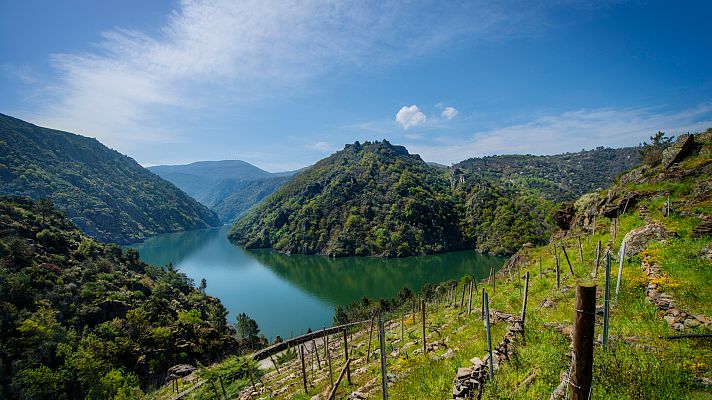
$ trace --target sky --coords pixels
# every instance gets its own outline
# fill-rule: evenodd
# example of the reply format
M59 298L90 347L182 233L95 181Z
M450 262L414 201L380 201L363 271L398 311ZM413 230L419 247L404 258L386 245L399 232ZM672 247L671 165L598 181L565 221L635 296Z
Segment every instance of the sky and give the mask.
M241 159L272 172L302 168L355 141L384 140L403 145L426 160L448 165L470 157L497 154L552 154L604 146L635 146L660 130L675 135L712 128L712 1L444 1L190 0L174 1L0 0L0 112L40 125L92 137L146 165L181 164L202 160Z

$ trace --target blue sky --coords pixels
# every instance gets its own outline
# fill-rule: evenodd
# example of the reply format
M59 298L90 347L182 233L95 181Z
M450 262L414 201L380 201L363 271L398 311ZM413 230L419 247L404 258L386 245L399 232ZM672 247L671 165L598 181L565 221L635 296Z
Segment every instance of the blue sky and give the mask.
M201 160L242 159L271 171L301 168L354 141L385 139L404 145L427 160L448 164L473 156L509 153L550 154L600 146L636 145L660 129L675 134L712 127L712 3L703 1L578 2L574 1L491 1L328 2L316 0L288 1L82 1L2 0L0 8L0 112L46 126L93 137L147 165L184 163Z

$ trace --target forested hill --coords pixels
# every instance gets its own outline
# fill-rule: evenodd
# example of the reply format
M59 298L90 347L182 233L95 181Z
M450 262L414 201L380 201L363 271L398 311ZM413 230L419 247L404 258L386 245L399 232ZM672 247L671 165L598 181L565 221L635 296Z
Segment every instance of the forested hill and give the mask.
M298 174L235 224L230 234L230 240L249 248L272 247L287 253L322 254L334 256L359 255L405 256L463 249L469 247L463 238L459 221L460 202L450 193L450 184L442 172L426 164L419 156L409 154L405 148L385 141L350 145Z
M101 244L84 235L64 216L54 210L50 202L0 196L0 399L143 399L141 388L152 382L162 385L165 371L177 363L206 364L236 350L234 332L225 320L227 312L218 299L206 295L203 290L194 287L191 280L171 267L150 266L140 261L138 253L132 249L124 251L117 245ZM159 381L147 379L157 373Z
M142 167L131 158L106 147L96 140L66 132L40 127L0 113L0 194L26 196L36 199L48 198L61 210L86 234L104 242L126 243L139 241L155 234L217 226L220 222L216 214L185 194L178 188Z
M295 172L270 173L244 161L238 160L224 160L220 161L202 161L184 165L164 165L149 167L148 169L177 186L191 196L217 213L222 222L232 222L264 198L273 192L288 180Z
M449 168L427 164L404 148L385 141L350 145L299 174L236 223L230 234L231 241L249 248L270 247L288 253L323 254L333 256L358 255L401 256L432 253L466 248L497 255L512 254L525 243L544 244L555 228L551 215L557 201L572 199L585 192L605 186L618 174L639 162L637 149L599 149L554 156L501 156L467 160Z
M542 197L556 201L573 200L586 193L608 187L613 183L615 177L641 163L639 148L632 147L615 149L599 147L592 150L583 150L579 152L543 156L525 155L502 155L468 159L453 165L453 170L459 170L466 174L474 174L488 179L509 181L527 188Z

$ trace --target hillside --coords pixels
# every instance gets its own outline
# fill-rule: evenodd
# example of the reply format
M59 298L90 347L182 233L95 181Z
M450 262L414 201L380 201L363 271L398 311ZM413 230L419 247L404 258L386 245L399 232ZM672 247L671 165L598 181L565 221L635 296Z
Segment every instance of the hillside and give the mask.
M0 194L30 197L34 199L48 198L74 222L87 235L105 242L127 243L139 241L156 234L217 226L220 222L215 214L171 184L142 167L132 159L106 147L96 140L66 132L40 127L0 113Z
M165 165L150 167L148 169L175 185L188 194L217 213L222 222L232 222L278 188L288 180L294 172L270 173L241 160L225 160L221 161L204 161L183 165Z
M639 148L625 148L615 149L599 147L592 150L583 150L579 152L543 156L523 155L505 155L476 158L471 158L455 164L452 168L463 172L467 175L474 175L496 181L507 181L529 189L539 196L555 201L573 200L586 193L605 188L612 184L615 177L641 163Z
M218 299L206 295L194 287L191 280L170 266L166 269L142 263L135 249L123 251L119 246L101 244L84 235L47 201L34 202L26 198L0 197L0 399L70 399L74 398L119 399L141 398L141 388L163 384L167 368L179 363L208 363L235 349L234 331L227 325L225 318L227 312Z
M335 312L335 323L367 320L377 313L385 320L384 342L389 398L418 400L441 399L562 399L573 390L566 373L571 370L574 324L581 312L575 308L576 285L596 285L597 308L603 309L606 253L611 252L609 334L604 345L602 310L595 313L591 399L709 399L712 394L712 344L707 336L712 332L712 292L709 288L712 270L712 129L692 137L684 136L663 152L657 162L643 165L620 176L611 187L576 198L565 228L556 232L551 241L541 246L525 247L492 278L472 284L471 277L422 288L417 297L405 288L396 299L363 299ZM239 399L253 398L256 390L261 398L288 399L329 398L332 377L339 375L346 361L343 336L340 331L330 336L328 352L323 341L304 342L305 375L293 348L278 353L262 364L266 372L257 385L237 380L227 380L228 393ZM335 398L381 398L381 356L379 337L368 322L347 330L350 377L340 380ZM482 300L482 292L487 291L494 363L493 379L489 381L488 350ZM205 386L192 391L185 399L194 400L210 399L213 395ZM319 354L330 354L330 364L319 360ZM525 322L520 317L525 298L527 306ZM616 294L619 264L621 268L620 292ZM426 312L417 310L420 299L425 300ZM209 370L224 368L219 363ZM527 297L525 278L529 276Z
M232 241L249 248L272 247L286 253L321 254L332 256L359 255L405 256L463 249L467 247L459 222L459 201L450 194L449 183L443 174L423 161L419 156L409 154L405 148L383 141L349 145L298 174L235 224L229 236Z
M405 148L384 142L350 145L300 174L270 197L259 207L236 223L231 234L232 241L249 248L272 247L286 253L322 254L334 256L356 255L405 256L474 247L477 251L497 255L510 255L526 243L543 244L556 227L550 216L555 207L554 201L569 199L611 182L614 176L640 161L637 149L600 149L553 156L501 156L467 160L449 168L424 163L418 156L409 155Z

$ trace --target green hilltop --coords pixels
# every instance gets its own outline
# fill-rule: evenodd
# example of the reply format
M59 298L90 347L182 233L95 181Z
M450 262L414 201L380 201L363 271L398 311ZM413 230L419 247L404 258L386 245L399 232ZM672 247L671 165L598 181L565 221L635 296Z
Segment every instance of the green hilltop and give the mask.
M61 210L84 232L92 237L105 242L125 243L136 242L156 234L217 226L221 223L214 213L184 193L178 188L142 167L131 158L105 146L95 139L37 126L0 113L0 194L31 197L36 200L46 198L50 200Z
M481 252L499 255L511 254L526 243L544 243L553 231L555 225L549 215L555 208L555 201L569 200L589 191L607 186L616 175L638 163L640 159L636 148L614 149L605 148L553 156L500 156L466 160L449 168L425 163L418 155L411 154L404 148L384 141L349 145L298 174L236 223L229 236L232 241L248 248L272 247L286 253L399 257L473 248Z

